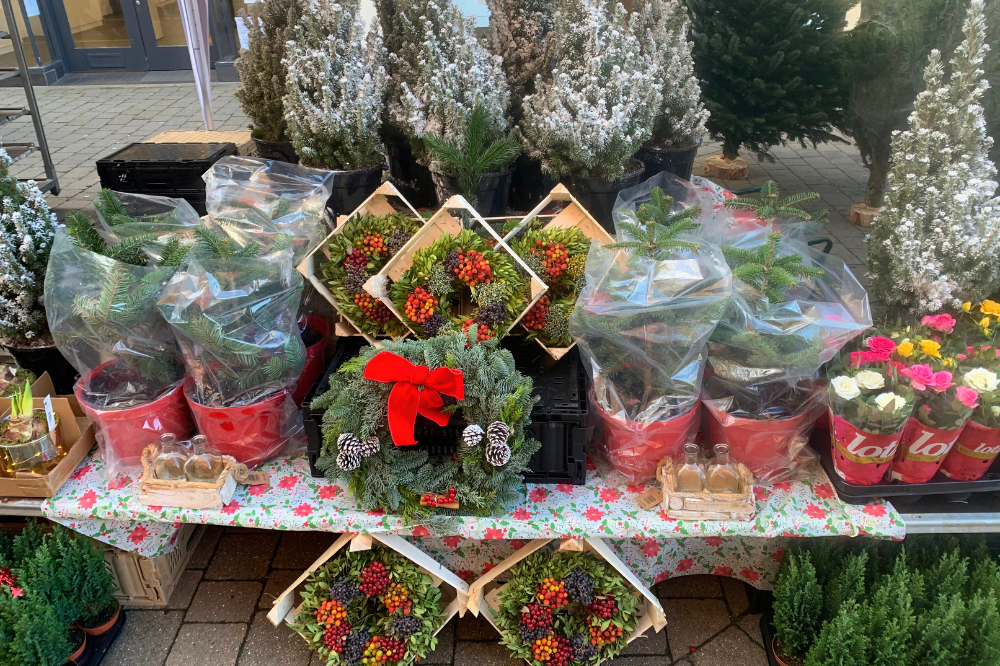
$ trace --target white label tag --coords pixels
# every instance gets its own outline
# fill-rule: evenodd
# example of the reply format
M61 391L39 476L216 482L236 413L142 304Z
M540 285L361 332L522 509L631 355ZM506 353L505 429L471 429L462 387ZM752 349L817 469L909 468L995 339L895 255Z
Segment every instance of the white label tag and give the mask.
M56 427L56 422L54 410L52 406L50 394L46 396L43 401L49 430L50 433L55 431Z

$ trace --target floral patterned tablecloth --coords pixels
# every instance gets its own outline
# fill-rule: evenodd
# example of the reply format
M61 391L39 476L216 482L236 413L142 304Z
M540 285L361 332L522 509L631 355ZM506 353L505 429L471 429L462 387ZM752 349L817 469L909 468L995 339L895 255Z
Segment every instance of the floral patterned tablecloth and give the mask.
M502 560L528 538L599 537L607 539L626 563L648 583L677 574L725 573L765 588L776 570L785 537L870 535L882 538L902 538L906 532L899 514L885 502L853 507L840 502L821 467L811 467L802 479L755 489L757 514L752 521L680 521L667 518L659 509L641 510L635 499L647 488L640 483L618 488L606 486L592 468L585 486L527 484L524 502L500 517L437 516L419 525L405 525L399 516L357 509L353 496L341 485L309 476L307 457L300 455L272 460L259 469L268 472L268 485L240 486L230 504L217 512L142 506L137 500L137 480L132 476L109 486L105 483L102 460L88 455L56 496L43 502L46 517L114 546L152 558L170 551L180 523L211 524L281 530L313 530L333 532L382 532L414 537L416 543L452 570L473 578Z

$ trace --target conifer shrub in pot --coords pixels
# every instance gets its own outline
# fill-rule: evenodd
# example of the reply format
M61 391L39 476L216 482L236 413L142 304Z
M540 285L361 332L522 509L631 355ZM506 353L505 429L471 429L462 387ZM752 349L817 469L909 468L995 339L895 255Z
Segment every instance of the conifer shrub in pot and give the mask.
M288 132L301 163L307 166L333 170L332 192L327 205L333 219L351 212L367 198L382 181L384 152L379 135L387 83L385 65L386 53L377 24L373 25L365 37L366 25L360 14L360 0L335 3L331 0L317 0L294 28L288 46L285 110Z

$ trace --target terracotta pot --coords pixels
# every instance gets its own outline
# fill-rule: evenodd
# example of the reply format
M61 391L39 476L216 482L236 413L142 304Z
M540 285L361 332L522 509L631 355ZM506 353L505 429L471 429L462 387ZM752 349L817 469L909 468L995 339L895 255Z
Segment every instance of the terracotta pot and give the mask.
M116 601L116 610L112 618L106 622L96 627L90 628L84 626L78 625L78 628L82 630L87 636L99 636L109 631L115 624L118 620L121 612L121 606Z
M954 430L941 430L924 425L916 418L911 416L908 420L890 473L892 480L907 483L926 483L935 475L963 431L964 426Z
M325 345L329 332L329 327L325 319L316 315L310 314L300 318L299 323L300 331L304 333L306 329L311 329L320 334L320 340L306 347L306 359L293 396L296 406L300 406L315 381L324 370L324 355Z
M180 385L171 389L153 401L133 407L117 409L108 409L92 406L87 402L82 388L90 379L114 362L109 362L98 367L79 380L74 388L76 397L87 416L94 422L103 440L104 451L116 457L122 466L141 466L141 453L145 447L158 442L161 434L174 433L179 440L186 439L194 433L194 424Z
M253 467L277 455L283 448L298 412L292 400L291 391L286 388L263 400L253 404L230 407L203 406L195 400L193 382L189 381L184 392L199 431L207 438L209 444L222 454L234 457L237 461Z
M960 481L976 481L988 471L1000 452L1000 428L989 428L970 420L966 424L951 451L944 460L940 469L941 473L949 478Z
M830 416L833 422L833 431L831 435L832 456L837 474L848 483L859 485L874 485L879 483L885 475L891 464L904 431L891 434L874 434L863 431L831 411Z
M677 458L681 455L684 446L697 431L700 420L700 401L687 412L669 420L647 423L635 422L613 416L598 405L591 391L590 402L603 430L603 451L612 467L635 483L655 478L657 463L665 457Z
M73 653L69 658L68 661L77 664L81 658L86 648L87 642L87 634L81 630L81 634L83 637L81 644Z
M775 662L781 666L793 666L783 660L782 660L776 648L776 637L772 637L771 646L771 652L774 658Z

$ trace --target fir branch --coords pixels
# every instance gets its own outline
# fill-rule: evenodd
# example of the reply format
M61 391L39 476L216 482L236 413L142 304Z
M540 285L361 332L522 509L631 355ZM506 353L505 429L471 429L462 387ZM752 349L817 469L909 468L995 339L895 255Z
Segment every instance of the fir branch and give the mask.
M627 234L636 238L604 245L607 249L628 251L644 249L646 254L632 253L633 261L644 257L650 260L662 260L672 252L681 249L697 249L700 244L678 239L679 234L698 229L700 225L696 220L701 211L700 206L693 206L673 213L673 198L665 195L660 187L656 187L651 193L651 202L641 205L635 215L638 222L623 220L619 223Z
M766 242L753 251L729 246L721 246L723 253L732 269L734 277L759 292L772 304L782 302L786 290L798 284L800 279L822 276L825 272L822 268L803 265L800 254L791 254L779 257L777 255L782 237L780 232L774 231L767 235Z

